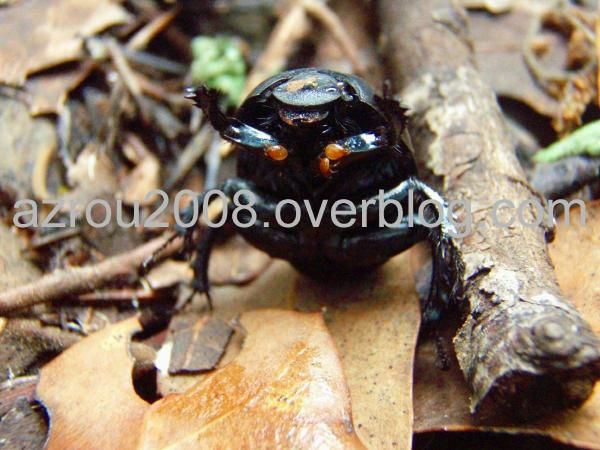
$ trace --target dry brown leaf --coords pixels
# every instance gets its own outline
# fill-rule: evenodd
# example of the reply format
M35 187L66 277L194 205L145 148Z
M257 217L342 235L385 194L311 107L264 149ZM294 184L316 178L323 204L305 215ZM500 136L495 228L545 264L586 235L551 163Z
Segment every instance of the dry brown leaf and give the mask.
M212 284L216 285L231 284L242 284L250 282L264 272L272 260L269 255L259 250L245 241L241 236L236 235L221 245L216 246L211 256L209 268L209 278Z
M176 261L169 259L151 269L144 277L151 289L156 290L167 288L183 282L189 283L193 277L193 271L188 261Z
M330 331L339 349L352 398L353 417L358 436L370 448L411 448L412 432L412 388L414 351L420 326L420 312L408 259L410 251L394 258L378 270L359 280L332 280L327 283L313 281L303 277L298 282L296 294L296 306L311 304L326 305L326 320Z
M33 196L32 179L34 175L36 163L55 151L57 143L56 132L51 122L42 118L35 119L31 118L27 107L19 101L6 98L0 98L0 166L0 192L5 192L16 199L31 199Z
M600 335L600 271L600 202L595 202L586 205L586 225L579 224L580 211L578 207L571 210L570 219L571 225L566 225L564 217L559 220L557 238L550 247L550 254L555 266L560 287L584 314L595 332Z
M479 12L470 14L470 32L478 66L484 78L492 87L498 95L521 101L531 107L534 111L549 117L555 117L561 114L558 101L545 92L532 77L523 57L523 43L534 18L534 14L525 7L515 7L508 13L501 15L493 16ZM558 46L561 42L553 42Z
M118 205L119 171L110 156L103 149L99 142L91 139L79 154L75 163L70 166L67 173L69 184L73 186L72 190L60 196L59 200L63 206L63 212L73 213L75 217L84 217L81 233L89 242L93 242L96 249L106 255L114 255L141 245L141 234L137 232L136 228L119 226L117 222L117 214L120 210L123 214L126 224L132 220L133 213ZM97 203L100 199L107 203L108 208Z
M150 155L142 161L123 178L121 183L122 185L123 202L128 205L138 204L144 206L151 205L156 198L146 195L160 187L160 164L157 158L152 155Z
M245 286L220 286L213 288L214 314L229 322L240 313L259 308L271 307L316 311L326 307L326 322L340 353L352 400L352 415L358 437L370 448L409 448L412 436L412 365L415 343L419 328L420 316L408 258L409 252L394 258L379 269L364 277L344 282L338 279L316 282L301 276L284 261L276 260L253 282ZM160 373L159 390L164 393L180 392L208 375L182 375L170 376ZM235 335L219 365L229 362L238 351L232 344L236 339Z
M118 186L118 177L117 171L110 157L101 148L101 144L95 141L90 141L77 157L75 164L68 168L68 177L69 183L76 188L62 197L63 202L67 204L71 201L81 205L85 205L90 201L95 199L103 195L116 193Z
M235 235L224 243L216 246L211 255L209 267L209 279L212 286L229 285L237 285L249 283L261 276L267 271L272 261L270 256L247 243L242 237ZM167 260L151 270L145 277L154 290L169 287L179 283L191 283L193 276L193 271L188 262Z
M169 367L169 373L208 371L214 369L222 356L234 330L230 325L223 321L209 316L198 318L193 316L191 321L186 321L173 331L172 342L172 348ZM176 317L172 320L171 325L180 318Z
M25 85L25 90L27 93L27 101L31 115L52 114L56 114L61 111L67 99L68 93L77 87L89 74L93 68L93 64L78 64L76 67L62 70L60 72L42 73L29 77Z
M6 413L1 414L0 427L1 444L3 448L10 449L36 449L43 448L46 426L43 415L35 407L30 404L26 398L19 398Z
M185 393L169 396L152 405L145 418L140 449L193 448L363 448L353 429L350 411L350 400L337 353L320 314L308 314L278 310L263 310L245 313L241 318L241 324L248 332L242 352L227 366L213 373Z
M469 391L455 360L448 372L434 369L436 354L434 343L430 341L418 347L415 374L415 432L446 431L489 431L544 434L563 443L594 449L600 449L600 385L596 385L593 395L579 410L563 412L531 424L515 423L508 418L476 417L469 414ZM578 223L579 213L575 208L571 212L571 226L565 225L564 218L559 220L556 239L550 246L550 252L561 288L588 321L596 333L600 333L600 313L598 306L600 299L600 203L587 204L587 224L583 226ZM449 337L453 330L446 330Z
M294 300L293 290L297 275L287 262L280 260L274 260L260 276L253 282L243 286L231 285L215 286L212 291L215 304L213 315L229 323L238 318L241 313L262 308L281 308L292 309ZM206 373L169 375L168 370L168 361L156 364L159 370L157 383L158 387L158 392L164 396L174 393L181 393L211 375ZM223 367L234 359L240 352L242 334L236 331L217 367ZM192 306L196 309L200 309L199 314L205 314L206 303L203 298L197 298ZM188 263L175 263L174 268L183 275L185 271L190 271ZM168 267L166 266L160 270L164 275L153 276L151 283L159 283L167 273ZM169 348L160 351L161 357L167 359L163 352L170 354Z
M59 354L79 340L80 336L57 327L49 326L36 319L10 318L0 332L0 367L4 369L0 371L0 382L8 381L27 374L35 373L49 358ZM0 411L3 403L0 398Z
M26 246L19 240L19 236L12 231L2 223L0 223L0 292L35 280L41 276L39 269L26 259L22 253Z
M36 393L37 397L47 407L50 418L50 432L46 449L119 449L124 450L136 448L143 416L150 405L136 394L132 382L133 361L128 350L131 334L142 330L137 318L129 318L91 335L73 346L42 368Z
M27 0L0 10L0 56L0 83L20 86L24 84L27 76L32 73L58 64L77 59L83 55L82 46L84 38L92 35L113 25L125 23L129 20L129 15L117 2L110 0Z
M141 140L136 135L129 135L123 147L123 151L130 161L134 163L135 167L124 176L121 181L122 197L125 204L130 205L137 203L143 206L151 205L156 199L152 196L147 195L152 191L160 188L160 162L156 156L148 150Z

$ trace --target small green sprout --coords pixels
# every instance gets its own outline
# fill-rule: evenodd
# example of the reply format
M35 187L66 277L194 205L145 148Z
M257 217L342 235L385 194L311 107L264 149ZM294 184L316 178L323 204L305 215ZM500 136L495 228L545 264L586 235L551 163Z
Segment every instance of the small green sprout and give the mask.
M223 36L212 37L204 36L198 36L193 39L191 45L193 60L191 67L192 81L196 84L205 84L226 94L228 105L235 106L240 103L246 80L246 67L240 46L235 39Z

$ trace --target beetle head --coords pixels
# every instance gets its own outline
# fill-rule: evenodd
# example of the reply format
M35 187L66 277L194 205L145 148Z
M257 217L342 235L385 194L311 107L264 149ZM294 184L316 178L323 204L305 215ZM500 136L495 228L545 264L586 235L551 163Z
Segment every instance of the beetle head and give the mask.
M345 85L326 73L313 70L305 70L276 87L273 91L273 95L278 103L278 114L282 121L291 126L308 126L319 123L327 118L334 103L340 99L347 100L353 98L345 92Z

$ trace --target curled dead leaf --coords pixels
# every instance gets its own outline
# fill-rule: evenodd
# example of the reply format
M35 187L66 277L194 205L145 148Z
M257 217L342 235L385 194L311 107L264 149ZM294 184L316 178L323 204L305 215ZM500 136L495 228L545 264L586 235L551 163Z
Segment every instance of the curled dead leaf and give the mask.
M246 311L258 308L288 308L305 311L324 311L327 326L339 351L352 400L352 417L360 440L370 448L410 448L412 436L412 379L414 350L420 322L419 306L410 269L409 254L405 253L394 258L382 267L364 276L348 280L315 281L299 276L288 263L275 259L255 281L244 286L215 286L212 293L215 304L215 315L229 321ZM179 375L169 376L165 368L159 379L159 389L163 394L183 391L211 374ZM237 355L238 350L232 348L236 340L236 331L218 367L232 360L231 355Z
M50 420L50 432L46 446L47 450L58 449L117 449L126 450L136 448L143 416L149 405L136 394L132 381L133 361L129 354L128 348L131 335L142 328L137 318L129 318L91 335L73 346L42 368L36 394L37 398L47 407Z
M0 98L0 150L2 157L0 161L0 192L12 200L23 199L29 199L33 197L35 183L41 178L45 179L45 174L40 177L38 167L44 166L44 160L50 158L56 150L57 138L53 125L49 120L40 118L34 119L30 117L27 107L19 101L6 98Z
M483 76L498 95L521 101L538 113L551 117L557 116L560 112L559 102L546 92L536 83L523 59L523 42L529 30L535 14L527 8L518 7L503 15L494 16L478 12L470 14L470 30L478 66ZM557 45L561 43L552 42ZM510 70L505 69L510 66Z
M222 356L234 330L230 325L219 319L208 316L204 316L200 318L193 317L187 321L185 316L180 316L172 320L183 318L184 322L178 328L173 330L172 348L169 367L169 373L194 372L200 372L214 369Z
M240 236L234 236L226 242L216 247L212 253L209 268L209 278L212 284L216 285L231 284L242 284L250 282L262 274L267 268L272 261L271 257L248 243Z
M5 290L16 287L39 278L41 274L38 268L24 257L22 253L25 247L19 240L19 236L11 232L10 228L6 227L3 223L0 223L0 241L2 249L0 253L0 290Z
M243 285L251 282L265 273L273 260L269 255L248 244L241 236L235 236L215 247L211 256L209 268L209 279L212 286L233 285ZM193 276L193 271L188 261L179 261L167 260L151 270L145 277L153 290L169 287L179 283L191 283Z
M147 149L141 140L136 136L130 133L123 147L123 151L128 158L136 165L121 181L122 197L125 204L130 205L138 204L144 206L150 205L155 199L147 195L152 191L160 188L160 163L157 157Z
M129 20L129 15L122 6L111 0L29 0L17 3L0 11L0 40L2 47L0 62L0 82L12 85L23 85L28 74L81 57L84 38L113 25L125 23Z
M81 63L58 72L44 73L37 74L28 78L25 87L27 94L27 101L31 115L54 114L61 112L67 99L69 92L79 86L86 77L92 72L93 64Z

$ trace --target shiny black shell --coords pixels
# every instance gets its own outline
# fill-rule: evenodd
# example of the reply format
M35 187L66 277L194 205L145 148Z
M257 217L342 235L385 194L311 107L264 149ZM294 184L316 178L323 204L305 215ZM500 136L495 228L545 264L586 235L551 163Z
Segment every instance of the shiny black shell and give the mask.
M303 68L283 72L264 81L251 92L235 114L236 118L243 122L270 134L290 151L290 156L284 164L278 164L268 160L263 155L242 149L238 151L238 175L255 183L259 187L278 196L316 200L323 198L336 198L345 194L350 198L376 193L379 188L389 188L416 172L412 155L401 143L401 130L390 118L390 113L385 111L386 100L376 94L366 82L357 77L324 69ZM373 154L363 161L357 163L330 179L325 179L316 172L315 162L327 144L349 135L372 131L383 128L389 135L390 148ZM278 110L283 107L301 111L327 108L330 112L329 117L322 124L297 127L289 127L282 121ZM311 83L314 78L316 84L308 90L311 94L290 99L277 94L277 89L287 84L298 82L300 88L306 83ZM340 89L339 95L326 92L334 84ZM400 107L398 118L402 128L404 111Z

